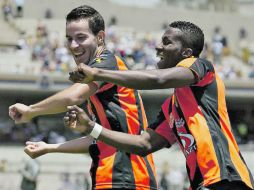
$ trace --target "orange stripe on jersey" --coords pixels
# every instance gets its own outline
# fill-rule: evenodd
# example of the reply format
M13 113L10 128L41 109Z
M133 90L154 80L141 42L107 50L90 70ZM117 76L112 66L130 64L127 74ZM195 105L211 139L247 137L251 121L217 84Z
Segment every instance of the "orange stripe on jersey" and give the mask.
M144 129L146 129L148 124L146 118L146 117L145 113L141 98L140 101L142 117L144 118L139 118L138 110L139 108L137 107L135 93L133 89L130 89L118 86L118 90L119 102L122 109L125 113L128 127L128 133L131 134L139 134L140 130L140 123L139 119L142 119ZM133 169L133 174L135 179L135 183L138 184L142 184L145 186L149 186L150 183L149 178L145 178L147 177L149 172L148 172L146 164L144 158L135 155L131 155L131 159L132 167L135 168L139 168L137 169ZM129 70L126 66L123 61L116 56L117 64L119 68L119 70ZM148 155L147 158L150 166L152 166L152 169L155 175L155 170L152 155ZM143 189L138 187L137 187L136 189ZM140 98L140 95L138 95L138 98Z
M214 183L220 180L220 171L219 164L217 159L215 150L213 144L212 138L205 118L195 99L195 98L190 88L176 88L176 94L178 102L182 110L186 110L183 113L188 126L191 133L194 137L196 142L197 148L197 158L198 166L202 174L204 181L204 186L209 184Z
M239 148L233 136L230 126L230 122L228 116L225 99L224 100L225 94L225 88L222 82L218 77L217 79L217 83L218 87L217 88L221 90L218 90L218 112L220 116L220 123L222 131L227 139L229 148L230 156L233 163L238 172L242 179L249 187L253 188L249 174L249 172L245 164L239 155Z
M177 67L180 66L185 67L189 67L187 68L191 67L191 65L198 59L193 57L192 58L188 58L183 60L176 65Z
M116 60L117 60L117 64L119 68L119 70L128 70L128 69L124 63L119 57L115 56Z
M128 125L128 132L131 134L139 134L140 128L139 117L138 112L138 108L136 104L136 101L133 89L129 89L124 87L118 86L118 93L119 101L120 105L126 116L126 120ZM130 127L131 126L133 127Z
M128 127L128 133L131 134L139 134L140 130L140 125L139 121L138 108L136 104L135 94L133 89L130 89L123 87L118 86L118 90L119 102L121 107L125 114ZM139 168L137 169L133 169L133 174L135 179L135 183L138 184L142 183L141 184L149 186L149 178L146 178L147 180L145 181L145 177L146 175L147 177L148 173L144 160L144 158L138 157L135 155L131 155L131 159L132 167L135 168ZM141 171L143 172L141 174L140 170Z
M113 167L115 156L111 156L103 159L100 159L99 163L99 167L97 168L96 175L96 182L98 180L101 182L98 184L96 184L96 189L111 189L112 187L112 182L111 184L112 179ZM103 181L107 182L108 183L103 183Z
M131 154L132 167L137 169L133 169L133 173L135 178L135 183L140 185L135 188L137 189L135 190L143 190L145 188L146 190L147 186L148 188L150 183L149 178L145 177L148 175L147 167L144 158L133 154ZM141 187L140 183L141 184L143 185Z
M143 123L144 131L148 126L148 124L146 114L144 108L142 99L139 93L138 92L138 96L140 100L141 109L142 113Z

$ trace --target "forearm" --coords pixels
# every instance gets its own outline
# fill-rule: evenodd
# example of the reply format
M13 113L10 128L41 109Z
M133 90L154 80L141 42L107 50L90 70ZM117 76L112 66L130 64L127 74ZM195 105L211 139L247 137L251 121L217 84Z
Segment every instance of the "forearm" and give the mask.
M70 87L42 101L35 104L28 106L32 109L29 110L29 114L34 117L37 116L41 115L54 114L63 112L67 111L67 106L72 105L79 105L85 101L94 91L92 90L91 89L89 85L85 84L75 84Z
M89 147L91 144L93 140L93 138L89 136L85 137L84 137L76 139L62 143L58 144L47 144L47 153L88 153L89 151Z
M151 153L152 149L147 137L139 135L132 135L114 131L103 128L103 129L98 139L99 140L120 150L131 153L143 156L146 156L147 154Z
M136 89L145 89L143 90L155 89L174 88L192 84L195 82L195 78L193 74L189 69L181 67L179 68L175 68L165 69L147 70L129 71L131 70L125 71L114 71L98 69L94 76L94 80L103 81L114 83L123 86Z
M138 89L154 89L159 80L158 77L158 73L156 70L150 71L149 72L145 70L139 71L118 71L104 70L98 69L98 72L94 77L96 81L104 81L131 88Z

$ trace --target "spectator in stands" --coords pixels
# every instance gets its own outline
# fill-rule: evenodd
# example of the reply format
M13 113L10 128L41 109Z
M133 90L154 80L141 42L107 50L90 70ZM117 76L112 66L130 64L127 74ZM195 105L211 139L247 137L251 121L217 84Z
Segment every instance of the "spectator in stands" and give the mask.
M84 176L84 190L90 190L91 188L90 182L88 176L88 174L84 174L83 178Z
M223 49L223 42L222 44L223 37L220 32L220 27L216 27L214 30L214 33L212 39L212 43L211 48L212 46L213 60L214 64L219 65L221 65L222 61Z
M163 162L162 165L162 172L160 182L160 189L163 190L170 190L168 178L169 169L169 165L168 162Z
M118 24L118 20L116 16L112 16L109 21L109 25L108 23L109 27L113 25L114 26Z
M0 162L0 172L6 172L8 163L9 162L5 159L1 159Z
M254 78L254 65L253 65L249 74L250 79L251 78Z
M74 182L73 184L70 178L70 173L66 172L67 173L63 173L61 176L61 182L59 190L77 190L74 188L75 186Z
M45 11L45 16L43 16L47 19L52 19L53 17L53 13L51 8L47 8Z
M240 140L241 144L244 144L248 142L248 133L249 133L247 124L245 122L241 122L237 124L237 131L240 137Z
M15 0L16 10L16 17L23 17L24 6L25 0Z
M106 81L137 89L148 89L175 88L173 96L167 99L164 103L158 116L156 121L149 126L147 130L140 135L130 135L110 130L90 120L84 111L80 108L76 106L72 106L68 107L69 110L64 118L65 125L71 128L80 130L98 139L124 151L144 156L147 154L165 147L170 147L173 143L177 141L186 158L186 162L191 188L196 190L206 188L214 190L232 190L253 189L254 185L252 176L242 157L238 146L232 133L225 100L225 88L223 82L218 76L213 66L210 62L199 57L204 45L204 35L201 29L193 23L181 21L177 21L170 24L161 39L161 43L156 47L157 55L161 58L157 65L160 70L126 71L112 71L96 68L92 68L83 64L78 66L78 68L70 78L73 82L78 82L89 83L94 80ZM77 123L75 127L70 124Z
M39 162L35 159L29 159L24 161L24 165L20 171L21 175L22 175L21 190L36 190L37 184L37 179L40 171L40 167Z
M12 10L11 1L9 0L3 0L2 3L2 11L4 18L5 21L9 21L10 17L11 15L12 17Z
M239 44L241 55L240 55L243 62L243 63L248 64L249 64L250 55L249 44L248 40L248 36L247 32L245 28L241 28L239 31Z
M160 181L160 189L163 190L169 190L170 188L169 187L169 183L167 179L166 173L162 173Z

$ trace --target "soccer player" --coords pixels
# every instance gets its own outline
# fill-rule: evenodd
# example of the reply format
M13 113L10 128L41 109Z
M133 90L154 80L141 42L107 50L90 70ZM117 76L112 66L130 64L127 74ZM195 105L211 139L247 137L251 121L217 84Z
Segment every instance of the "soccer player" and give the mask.
M23 104L16 104L9 107L9 114L17 123L26 122L39 115L53 114L67 111L67 106L76 104L80 105L86 101L90 115L97 122L109 129L137 135L147 128L147 122L140 94L135 90L103 82L92 82L88 84L81 84L77 83L69 88L58 93L40 102L33 105L27 106ZM85 137L57 145L47 151L53 152L79 153L90 153L93 161L91 168L92 186L93 189L132 189L141 190L145 189L149 190L153 189L157 189L157 183L155 177L155 170L152 155L142 157L119 150L102 142L98 141L91 137ZM66 17L66 31L67 45L74 58L77 65L84 63L92 67L114 70L128 70L124 61L107 50L105 46L105 42L104 21L101 15L93 8L89 6L81 6L72 10ZM46 153L42 151L32 157L34 158ZM35 151L39 150L41 146L36 146Z
M84 111L76 106L70 107L65 117L65 122L68 127L74 121L79 123L78 128L106 143L124 151L137 154L144 156L154 151L165 147L169 147L176 141L179 145L186 158L187 171L192 189L229 190L242 190L253 189L254 183L250 171L246 165L232 132L227 110L225 98L225 88L223 82L218 76L212 64L208 61L199 57L204 45L204 35L201 29L193 23L182 21L178 21L170 24L161 38L161 42L156 49L160 60L157 64L159 69L139 71L108 71L101 69L93 68L80 64L78 70L74 72L70 79L76 82L105 81L127 87L137 89L152 89L175 88L172 97L168 98L163 104L160 112L156 121L148 127L148 129L140 135L129 135L108 130L102 127L89 119ZM76 73L82 73L81 76Z

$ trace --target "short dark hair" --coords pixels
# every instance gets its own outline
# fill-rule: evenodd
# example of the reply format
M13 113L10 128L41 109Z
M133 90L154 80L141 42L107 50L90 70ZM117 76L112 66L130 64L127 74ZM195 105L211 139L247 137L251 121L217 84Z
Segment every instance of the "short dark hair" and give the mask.
M202 51L203 50L204 42L204 34L202 30L196 25L190 22L182 21L176 21L169 24L169 27L176 28L182 31L183 33L183 45L192 49L193 53L193 57L194 56L198 57Z
M66 22L68 22L83 19L88 19L89 25L89 27L94 35L97 35L100 30L105 31L105 26L103 17L102 17L98 11L91 7L87 5L83 5L76 8L75 8L71 11L70 11L66 17Z

